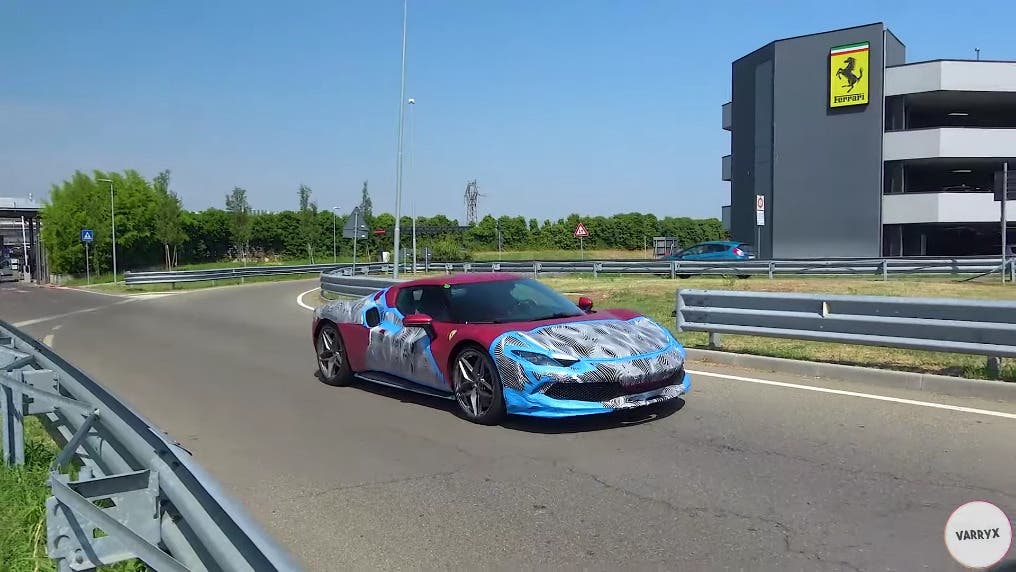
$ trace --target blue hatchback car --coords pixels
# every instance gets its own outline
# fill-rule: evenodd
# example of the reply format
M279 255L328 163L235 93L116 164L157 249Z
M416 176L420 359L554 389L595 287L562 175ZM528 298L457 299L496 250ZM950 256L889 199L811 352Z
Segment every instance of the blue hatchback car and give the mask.
M732 241L709 241L694 245L668 257L669 260L709 261L716 260L746 260L755 258L752 246L744 242Z

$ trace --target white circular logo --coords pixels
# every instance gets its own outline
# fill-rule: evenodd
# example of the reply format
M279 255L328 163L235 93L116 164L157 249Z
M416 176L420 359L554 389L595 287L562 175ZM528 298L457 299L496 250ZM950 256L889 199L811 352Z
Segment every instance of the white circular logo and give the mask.
M1012 540L1012 526L1003 511L993 504L985 501L971 501L960 506L950 515L945 528L945 544L952 557L963 566L971 568L987 568L1001 561L1009 551Z

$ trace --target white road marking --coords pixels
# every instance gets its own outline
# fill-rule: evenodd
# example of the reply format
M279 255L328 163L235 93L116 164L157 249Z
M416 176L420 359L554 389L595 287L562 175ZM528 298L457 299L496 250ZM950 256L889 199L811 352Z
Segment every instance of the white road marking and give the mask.
M43 340L43 344L51 348L53 347L53 340L54 336L52 333L46 335Z
M716 378L788 388L855 397L940 409L1011 419L1016 419L1016 414L1003 412L921 401L871 394L857 392L768 380L717 373L687 370L690 374Z
M126 298L119 302L116 302L103 306L92 307L65 313L37 318L18 322L13 324L14 327L21 328L44 322L80 314L87 313L124 303L136 301L131 298Z
M62 328L62 324L58 324L54 326L53 326L52 330L55 331L57 331Z
M305 309L313 311L315 307L309 305L304 302L303 299L306 295L319 290L320 287L316 287L314 288L302 293L298 296L296 300L298 305Z

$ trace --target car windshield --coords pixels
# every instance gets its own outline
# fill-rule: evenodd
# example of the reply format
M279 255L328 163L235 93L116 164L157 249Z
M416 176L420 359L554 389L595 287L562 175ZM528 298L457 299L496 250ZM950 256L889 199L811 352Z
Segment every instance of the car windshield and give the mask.
M535 321L583 315L584 313L575 303L553 289L533 279L514 279L458 284L454 284L447 288L451 321L458 323L495 323Z

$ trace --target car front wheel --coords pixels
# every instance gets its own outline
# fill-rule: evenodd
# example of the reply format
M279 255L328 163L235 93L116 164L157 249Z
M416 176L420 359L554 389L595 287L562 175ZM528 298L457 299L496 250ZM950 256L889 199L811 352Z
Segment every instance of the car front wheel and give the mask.
M341 335L333 324L325 323L319 330L315 342L319 375L323 383L334 386L346 386L352 381L352 374Z
M469 346L460 351L454 361L453 376L456 402L463 415L472 422L485 425L497 424L506 416L506 410L502 387L497 370L489 354L477 347Z

